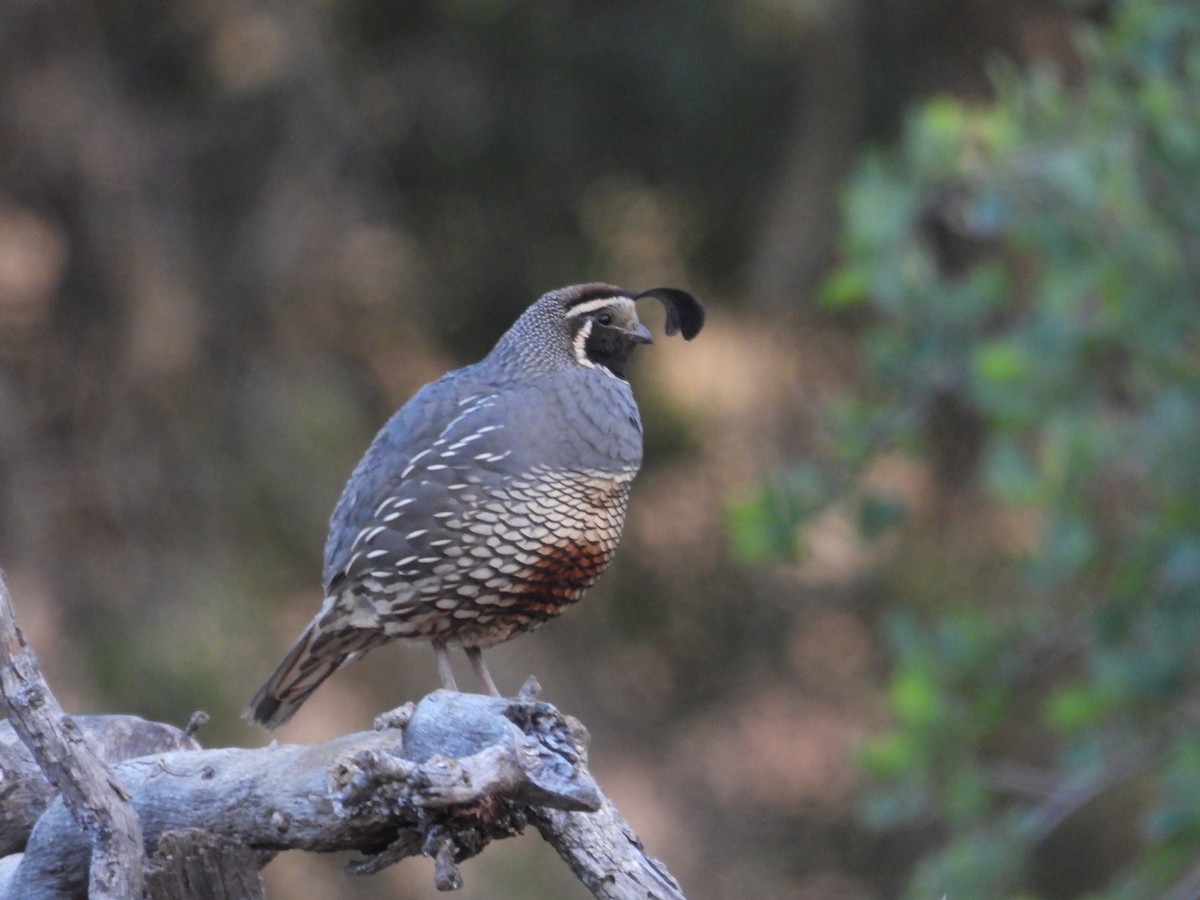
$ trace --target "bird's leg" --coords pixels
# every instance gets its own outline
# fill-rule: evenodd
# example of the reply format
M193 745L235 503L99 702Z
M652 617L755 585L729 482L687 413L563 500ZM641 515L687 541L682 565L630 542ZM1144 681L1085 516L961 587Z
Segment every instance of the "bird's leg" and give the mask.
M458 692L458 688L454 676L445 642L434 640L433 645L437 669L441 683L442 689Z
M464 651L475 673L487 691L493 696L500 697L501 695L494 682L483 658L481 648L477 647L465 647Z

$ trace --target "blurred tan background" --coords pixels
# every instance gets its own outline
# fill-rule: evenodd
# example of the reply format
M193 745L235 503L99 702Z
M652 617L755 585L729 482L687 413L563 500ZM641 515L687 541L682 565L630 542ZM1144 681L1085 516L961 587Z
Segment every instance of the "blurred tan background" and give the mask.
M131 713L182 724L196 708L213 715L200 737L209 746L265 743L237 714L318 606L325 523L347 475L379 424L426 381L477 358L543 290L586 280L685 287L706 302L710 325L692 345L668 339L639 354L631 377L647 427L647 457L617 562L585 602L541 631L490 652L493 675L510 691L536 673L548 700L589 725L594 774L691 897L871 898L896 896L930 834L920 827L874 830L858 814L864 784L855 749L890 720L883 687L889 659L876 625L898 589L929 593L919 567L878 570L895 545L865 542L835 505L807 532L807 553L794 561L745 560L731 545L727 514L791 461L828 452L827 408L861 378L856 317L823 313L813 296L837 256L839 192L864 148L895 139L906 107L934 94L987 99L991 61L1075 66L1069 31L1083 16L1049 2L988 3L947 0L654 2L317 2L12 0L0 7L0 553L20 620L69 711ZM332 678L278 737L306 743L368 726L374 715L437 686L430 653L391 645ZM344 878L340 860L291 853L268 867L268 887L280 898L434 897L431 862L414 859L369 880ZM535 834L465 863L463 898L586 897ZM953 515L954 477L892 456L870 470L918 514ZM987 533L1027 541L1019 520ZM645 310L660 335L661 312Z

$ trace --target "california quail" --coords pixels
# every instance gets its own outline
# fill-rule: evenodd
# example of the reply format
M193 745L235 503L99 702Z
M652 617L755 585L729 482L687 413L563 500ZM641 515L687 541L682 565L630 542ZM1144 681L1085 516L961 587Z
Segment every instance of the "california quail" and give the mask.
M635 345L652 342L650 331L637 319L634 301L649 296L667 307L666 333L693 338L705 322L702 306L686 291L661 287L636 295L607 284L583 284L547 293L530 306L481 362L453 371L423 388L386 423L356 467L334 511L325 552L325 601L320 611L246 710L245 717L268 728L280 727L339 666L394 638L432 641L442 686L456 690L446 645L462 645L485 689L497 693L480 650L538 627L579 599L611 562L622 531L629 488L642 460L642 426L624 370Z

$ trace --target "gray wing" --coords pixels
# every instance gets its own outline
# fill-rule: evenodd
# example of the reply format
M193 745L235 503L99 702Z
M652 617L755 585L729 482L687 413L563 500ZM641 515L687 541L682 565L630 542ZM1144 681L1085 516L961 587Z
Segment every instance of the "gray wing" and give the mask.
M327 585L346 566L358 535L389 513L378 508L385 501L419 497L422 478L436 462L431 456L445 450L465 423L472 425L495 395L494 389L469 376L469 370L457 370L425 386L391 417L378 433L353 472L332 514L325 552L324 576Z

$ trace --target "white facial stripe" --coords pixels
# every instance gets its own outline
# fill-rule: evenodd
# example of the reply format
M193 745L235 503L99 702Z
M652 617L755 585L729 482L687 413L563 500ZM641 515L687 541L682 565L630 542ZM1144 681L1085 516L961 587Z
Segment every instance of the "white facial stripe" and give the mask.
M586 314L607 307L615 307L628 304L631 308L634 302L627 297L617 296L599 298L582 303L575 306L570 309L570 316L574 317Z
M591 368L595 368L595 364L588 358L585 345L591 333L595 321L589 318L584 321L574 336L573 345L574 354L577 361L581 364Z

